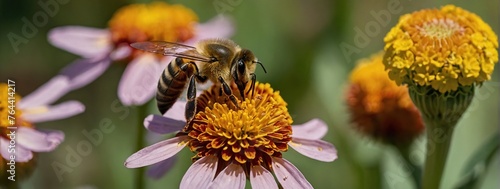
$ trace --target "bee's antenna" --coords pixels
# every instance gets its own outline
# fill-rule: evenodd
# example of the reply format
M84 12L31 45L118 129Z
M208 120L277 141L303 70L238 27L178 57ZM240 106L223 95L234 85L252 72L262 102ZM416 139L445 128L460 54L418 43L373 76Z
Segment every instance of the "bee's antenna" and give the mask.
M260 65L263 69L266 74L267 72L265 68L261 62L257 61L253 62L256 63Z

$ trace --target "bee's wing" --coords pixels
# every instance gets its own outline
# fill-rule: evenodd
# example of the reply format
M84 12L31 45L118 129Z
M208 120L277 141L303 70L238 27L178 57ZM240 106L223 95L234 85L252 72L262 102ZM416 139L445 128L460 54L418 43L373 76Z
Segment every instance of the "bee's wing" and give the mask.
M140 42L132 43L131 46L137 49L143 50L149 52L160 54L167 56L171 56L189 59L198 61L207 62L211 62L211 58L200 54L195 47L190 46L177 43L168 42L160 41L148 41L146 42Z

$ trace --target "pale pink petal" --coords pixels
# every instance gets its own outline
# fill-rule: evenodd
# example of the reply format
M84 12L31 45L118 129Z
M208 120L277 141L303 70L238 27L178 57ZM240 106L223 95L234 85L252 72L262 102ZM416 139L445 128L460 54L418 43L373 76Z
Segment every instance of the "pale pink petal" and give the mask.
M301 138L314 140L315 139L320 139L325 136L328 130L328 127L326 123L319 119L313 119L301 125L293 125L292 128L293 133L292 136L294 138Z
M143 54L131 61L125 70L120 81L118 89L118 96L122 103L127 106L134 105L141 105L145 103L151 99L155 95L159 78L164 68L161 67L158 59L154 55L147 53L149 54Z
M298 152L304 155L305 156L321 161L327 162L331 162L337 159L337 152L334 146L330 143L320 140L313 140L297 138L292 138L292 142L289 142L289 146L291 147Z
M63 75L69 78L70 84L69 90L74 90L85 86L93 81L103 74L107 69L111 63L111 59L106 56L99 56L99 57L84 59L80 59L76 60L61 70L60 75Z
M139 151L128 157L125 163L125 167L130 168L134 168L141 167L154 164L169 158L176 154L185 147L187 138L187 136L179 136L181 137L176 137L166 140L157 143L150 146L144 148Z
M184 175L181 181L179 189L190 189L207 188L214 179L217 167L217 158L213 156L209 155L199 159L191 165Z
M32 151L39 152L46 152L54 150L64 139L64 133L60 131L38 131L34 129L26 127L19 127L17 131L17 142L24 147Z
M10 159L10 155L13 155L8 151L9 149L9 141L5 139L0 137L0 153L5 160L9 160Z
M282 186L283 188L290 189L306 189L313 188L312 186L307 180L301 172L292 164L286 160L281 158L275 158L273 157L272 167L277 179Z
M125 45L120 45L111 52L109 56L112 60L118 60L123 59L129 56L132 52L132 48L127 44Z
M152 144L165 140L165 135L156 133L154 132L147 132L146 136L146 140L147 144Z
M186 101L179 100L174 103L174 105L162 116L169 118L177 120L185 120L185 109ZM197 92L197 94L200 93L202 92Z
M18 102L18 107L21 109L40 106L49 104L57 100L69 91L70 82L68 78L64 76L59 75L54 77L46 83L35 90L35 91L24 97Z
M51 44L57 47L86 58L95 57L111 51L112 47L110 32L106 29L99 29L87 27L79 26L67 26L63 27L59 27L51 30L48 35L48 39Z
M243 169L241 165L238 165L234 163L231 163L221 171L208 188L211 189L221 189L225 188L238 189L243 189L245 188L246 180L246 176Z
M33 152L29 149L25 148L22 146L18 146L16 147L15 160L17 162L26 162L30 161L33 157Z
M194 45L197 41L205 39L214 38L230 38L234 33L234 25L232 19L226 16L220 15L219 15L215 17L202 24L198 24L195 29L196 34L197 35L185 43L188 45Z
M252 166L250 170L250 181L252 188L261 188L274 189L278 189L278 186L273 176L270 171L259 165L257 166Z
M14 159L15 162L27 162L33 158L33 153L29 150L17 144L14 144L17 146L10 148L12 147L9 147L10 140L7 140L3 138L0 138L0 152L3 158L8 162L10 162L11 158L10 156L15 156Z
M160 134L166 134L174 132L179 131L185 126L186 122L165 117L158 115L148 115L144 120L144 126L150 131Z
M85 106L81 103L77 101L67 101L54 106L44 106L24 109L23 112L22 117L28 121L35 123L62 119L76 115L81 113L85 110Z
M173 156L173 157L167 159L159 162L155 164L151 165L147 171L147 175L152 178L154 179L158 179L162 177L166 173L174 166L174 164L177 160L177 156Z

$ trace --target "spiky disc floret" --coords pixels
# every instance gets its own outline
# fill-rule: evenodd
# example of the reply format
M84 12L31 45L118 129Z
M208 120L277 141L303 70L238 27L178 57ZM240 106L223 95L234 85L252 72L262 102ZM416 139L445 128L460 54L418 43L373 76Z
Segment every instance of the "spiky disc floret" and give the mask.
M216 86L205 92L198 99L197 107L198 111L193 120L188 126L186 132L191 139L188 145L193 152L196 152L195 159L210 155L214 155L219 157L219 161L225 164L237 162L243 166L262 165L270 169L270 157L281 157L281 152L288 151L288 143L291 139L292 130L291 127L292 119L289 114L285 103L278 93L273 91L269 84L262 84L256 83L254 96L239 102L238 108L234 106L223 96L218 95L220 88Z

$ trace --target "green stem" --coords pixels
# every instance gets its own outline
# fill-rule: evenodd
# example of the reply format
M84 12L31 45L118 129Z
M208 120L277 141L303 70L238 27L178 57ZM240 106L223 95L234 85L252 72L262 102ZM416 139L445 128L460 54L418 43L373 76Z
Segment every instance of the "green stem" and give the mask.
M145 147L145 129L143 125L143 121L144 119L147 115L146 114L147 104L143 104L145 105L137 106L137 120L138 120L137 124L136 141L136 148L135 152L139 151L140 150ZM145 188L144 185L144 175L145 169L146 168L142 167L141 168L137 168L135 174L135 187L136 189L140 189Z
M454 128L463 114L471 103L474 96L475 90L474 85L466 86L460 86L457 90L444 93L439 92L430 86L409 85L409 93L412 100L421 113L426 126L427 138L427 144L426 157L422 182L423 189L437 189L439 188L443 172L445 166Z
M449 149L451 142L453 131L457 121L450 122L446 122L431 120L426 120L427 134L427 143L426 158L425 162L423 178L422 183L423 189L438 189L440 185L444 169L446 162Z

